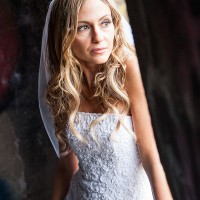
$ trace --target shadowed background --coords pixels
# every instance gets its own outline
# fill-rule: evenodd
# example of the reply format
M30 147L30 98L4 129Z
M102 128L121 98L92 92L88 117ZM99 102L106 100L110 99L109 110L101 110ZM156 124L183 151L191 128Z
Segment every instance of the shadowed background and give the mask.
M199 113L200 91L200 8L195 0L184 0L176 1L165 0L161 1L155 0L148 1L142 0L127 0L127 7L132 28L143 79L151 113L156 138L161 158L175 200L197 200L200 195L197 185L200 179L200 164L199 153L200 137L198 133L200 129L198 122L200 121ZM0 142L0 200L24 199L33 200L41 200L50 199L56 161L57 159L43 126L39 112L37 97L37 83L41 41L42 31L49 1L0 0ZM122 11L126 12L126 7L122 0L116 0Z
M200 128L199 124L200 120L200 5L197 0L185 0L173 1L165 0L161 1L157 0L148 1L144 0L127 0L127 6L132 27L134 27L134 37L140 65L147 95L156 137L162 161L173 193L174 199L183 200L197 200L200 196L200 192L198 186L200 182L200 159L199 155L200 151Z

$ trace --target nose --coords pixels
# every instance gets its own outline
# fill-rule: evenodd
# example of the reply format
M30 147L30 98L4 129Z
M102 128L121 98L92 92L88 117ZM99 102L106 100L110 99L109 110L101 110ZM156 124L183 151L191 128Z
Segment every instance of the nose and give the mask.
M103 38L103 33L101 29L97 27L93 27L92 38L92 42L95 43L99 43L103 40L104 36Z

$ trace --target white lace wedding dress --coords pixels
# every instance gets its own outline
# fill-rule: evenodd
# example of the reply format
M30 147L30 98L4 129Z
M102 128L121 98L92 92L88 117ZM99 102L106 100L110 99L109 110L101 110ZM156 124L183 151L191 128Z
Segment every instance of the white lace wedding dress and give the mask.
M67 137L68 141L78 158L79 162L79 169L72 177L69 190L65 200L153 200L152 192L149 181L141 163L136 143L132 135L122 126L116 134L114 140L109 138L117 124L118 116L114 114L110 114L96 126L95 130L98 137L99 145L95 143L88 131L89 126L93 120L100 116L101 114L79 112L76 117L75 124L76 129L89 141L87 145L82 143L67 130ZM125 116L125 125L133 130L131 116Z

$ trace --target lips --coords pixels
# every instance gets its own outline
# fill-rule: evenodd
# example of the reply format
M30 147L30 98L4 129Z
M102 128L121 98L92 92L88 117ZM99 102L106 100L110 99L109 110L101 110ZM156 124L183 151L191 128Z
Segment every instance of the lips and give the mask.
M92 54L100 54L104 53L107 49L107 47L102 47L104 48L93 48L91 51Z

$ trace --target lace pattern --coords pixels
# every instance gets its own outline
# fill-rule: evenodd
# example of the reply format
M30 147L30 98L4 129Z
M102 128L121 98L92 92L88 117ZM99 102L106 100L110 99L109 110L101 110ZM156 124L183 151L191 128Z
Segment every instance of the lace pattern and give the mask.
M102 114L88 113L83 113L79 112L76 117L75 124L76 129L88 140L87 144L82 143L73 135L67 129L67 137L68 141L78 158L79 162L79 169L72 178L66 200L140 200L149 200L153 199L149 182L141 163L134 137L122 126L121 126L119 130L115 135L114 139L111 139L111 135L117 124L118 116L110 113L104 120L97 124L95 130L98 140L98 144L93 140L89 132L89 127L92 121ZM130 116L125 116L125 124L130 128L132 128L132 121Z

